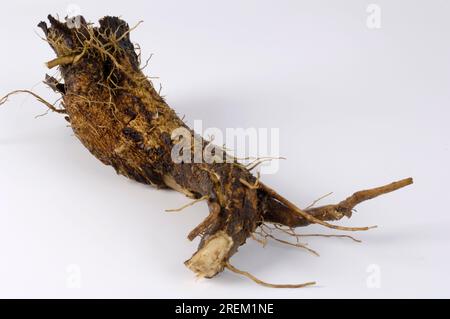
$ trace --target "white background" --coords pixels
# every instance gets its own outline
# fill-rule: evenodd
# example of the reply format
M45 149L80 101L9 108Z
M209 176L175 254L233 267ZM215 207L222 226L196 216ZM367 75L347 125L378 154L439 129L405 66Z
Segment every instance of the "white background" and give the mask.
M234 265L270 282L295 283L313 280L319 282L316 287L297 290L268 289L227 271L212 280L199 280L182 264L196 249L198 242L189 242L185 235L208 214L204 202L176 214L165 213L164 209L182 206L189 200L178 193L158 190L126 180L91 156L74 136L61 116L53 113L34 119L46 109L31 97L16 96L0 109L0 297L108 297L192 298L266 297L311 298L450 297L449 254L450 227L449 184L450 28L450 3L446 1L378 1L381 10L381 29L371 29L366 26L368 1L355 0L339 1L127 1L76 1L88 20L95 21L106 14L120 15L132 25L141 20L145 21L132 35L132 40L141 44L145 56L154 53L146 74L159 77L154 86L161 84L168 102L192 124L195 119L203 119L205 127L280 127L281 155L287 157L277 174L264 177L264 181L302 207L326 193L335 191L324 203L337 201L357 190L380 185L409 176L416 178L413 186L363 204L351 220L343 220L340 224L360 226L378 224L378 229L354 235L365 241L361 244L341 239L311 238L308 243L322 255L318 258L296 248L272 242L265 249L250 239L232 259ZM52 101L58 97L40 83L47 71L42 63L55 57L36 26L49 13L65 15L69 3L62 1L17 1L3 1L0 13L0 96L13 89L30 88ZM366 285L374 271L379 270L380 288ZM314 226L300 231L331 233L325 228Z

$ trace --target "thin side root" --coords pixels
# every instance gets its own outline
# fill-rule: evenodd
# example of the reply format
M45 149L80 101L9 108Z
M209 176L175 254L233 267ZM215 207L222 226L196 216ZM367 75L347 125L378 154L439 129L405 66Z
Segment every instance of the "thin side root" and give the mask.
M290 233L289 231L279 228L272 228L264 224L263 223L260 227L261 232L254 232L266 240L268 239L266 238L270 238L280 243L304 249L320 258L320 254L316 251L308 247L306 243L300 243L298 239L300 237L295 233ZM278 238L273 235L272 234L272 230L279 230L284 232L287 234L296 238L297 242L295 243ZM267 227L268 231L264 229Z
M309 206L305 208L305 210L309 209L313 207L320 201L333 194L333 192L329 192L331 193L328 193L320 197L312 202Z
M355 242L361 243L362 241L358 239L348 235L342 235L324 234L296 234L292 236L299 237L316 237L335 238L347 238L352 240Z
M299 284L273 284L265 282L257 278L251 274L245 271L240 270L235 267L228 262L226 262L225 267L231 271L237 274L242 275L250 279L256 283L263 286L271 288L302 288L316 284L316 282L310 282Z
M284 240L278 238L270 234L266 234L265 236L270 238L278 242L288 245L304 249L318 257L320 256L318 252L310 248L303 244L299 243L294 243Z
M287 158L281 157L262 157L257 159L246 165L247 170L251 171L263 163L266 162L279 159L285 160Z
M242 178L239 179L240 182L247 187L254 190L259 189L260 174L258 171L257 176L257 178L254 184L251 184Z
M178 212L183 210L184 209L194 205L195 204L204 200L206 200L210 197L207 195L204 196L198 199L194 200L187 204L182 206L182 207L175 209L168 209L164 211L168 212Z
M267 245L267 240L266 238L262 239L257 238L254 234L253 232L251 235L250 235L252 239L259 243L264 247ZM264 237L261 235L260 235L260 236Z
M16 90L9 93L0 99L0 105L2 105L7 102L8 98L12 95L14 95L20 93L26 93L31 95L35 97L38 101L42 103L54 112L62 114L66 114L66 110L62 109L58 109L53 105L35 93L29 90Z
M188 234L188 239L192 241L193 240L198 236L207 230L217 219L220 213L221 208L220 207L217 203L212 203L210 206L210 214L196 227Z
M302 237L315 237L336 238L347 238L359 243L363 242L362 241L354 237L349 235L331 234L298 234L293 227L288 227L287 229L282 225L274 224L274 228L272 229L275 229L284 233L288 235L296 238L298 243L298 239ZM271 228L269 226L265 225L266 227Z

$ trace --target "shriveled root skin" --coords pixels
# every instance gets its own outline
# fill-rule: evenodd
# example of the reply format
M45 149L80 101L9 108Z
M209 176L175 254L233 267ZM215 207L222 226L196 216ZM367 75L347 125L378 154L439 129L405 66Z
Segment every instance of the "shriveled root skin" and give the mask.
M48 76L46 81L50 87L62 96L64 109L52 109L66 115L75 135L92 154L105 164L113 166L116 172L134 180L160 188L171 188L192 198L206 200L210 209L210 215L188 235L190 240L202 236L198 250L185 264L198 276L211 278L225 269L238 270L229 264L230 259L263 222L270 222L291 227L305 226L312 223L343 230L365 230L369 228L348 228L331 225L326 222L339 219L345 216L350 217L354 206L360 202L411 184L412 180L408 179L375 189L359 192L338 204L302 210L256 179L248 169L236 160L231 163L175 163L171 157L172 148L177 142L171 138L175 129L186 128L194 141L196 136L167 104L154 88L151 82L141 71L140 60L130 40L130 29L127 23L116 17L106 17L100 20L98 28L81 18L80 28L72 28L49 15L50 27L44 21L39 24L57 57L48 63L49 67L59 67L64 83L59 83ZM201 140L201 149L207 146L207 141ZM294 286L285 285L288 289Z

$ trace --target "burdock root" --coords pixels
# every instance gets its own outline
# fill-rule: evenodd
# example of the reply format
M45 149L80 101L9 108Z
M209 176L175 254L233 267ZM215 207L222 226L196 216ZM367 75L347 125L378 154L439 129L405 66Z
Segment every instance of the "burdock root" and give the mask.
M197 252L184 264L200 277L211 278L226 269L246 276L258 283L269 287L288 288L303 287L314 283L295 285L275 285L265 283L247 272L238 269L230 264L230 259L249 237L253 237L268 225L274 225L295 237L293 228L313 224L318 224L328 228L346 231L362 231L372 227L350 227L336 226L328 222L351 216L355 206L361 202L406 186L412 183L411 177L385 186L358 192L337 204L305 209L301 209L261 182L250 172L251 168L241 164L237 159L220 161L194 163L187 161L173 161L172 150L181 142L172 134L181 128L187 132L193 141L199 139L167 104L154 88L149 78L145 76L140 66L141 59L130 39L130 29L127 23L116 17L106 17L100 20L98 27L86 22L83 17L79 17L79 25L74 28L49 16L50 26L43 22L39 23L49 44L56 54L56 58L46 64L49 68L58 67L61 74L61 81L47 75L45 83L61 96L62 102L58 108L31 92L35 97L53 111L63 114L77 137L89 151L103 163L111 166L119 173L138 182L162 188L171 188L188 196L194 200L207 202L210 215L187 236L190 240L202 236ZM200 152L208 145L208 141L200 139ZM263 240L275 237L266 230ZM193 159L198 148L189 148ZM0 103L4 104L9 94Z

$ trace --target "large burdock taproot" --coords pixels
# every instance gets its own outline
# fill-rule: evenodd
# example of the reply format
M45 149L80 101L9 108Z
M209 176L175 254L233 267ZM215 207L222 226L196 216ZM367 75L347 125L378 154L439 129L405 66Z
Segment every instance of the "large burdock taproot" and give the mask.
M62 108L57 108L30 91L16 91L9 94L0 101L2 105L11 94L19 92L31 93L53 111L64 114L76 136L91 153L103 163L111 166L119 173L138 182L162 188L171 188L192 198L195 202L203 200L207 202L210 212L209 216L187 236L191 240L201 235L201 241L198 249L185 265L199 276L210 278L227 269L242 274L265 286L283 288L303 287L314 283L295 285L274 285L263 282L246 272L239 270L230 264L230 259L247 239L258 234L264 239L270 238L277 239L266 229L270 226L296 237L293 228L316 223L329 228L347 231L367 230L371 227L346 227L329 224L329 220L338 220L345 216L350 217L355 206L361 202L398 189L412 183L410 178L376 188L358 192L337 204L303 209L299 208L263 183L250 172L251 168L225 154L226 159L205 162L175 161L173 157L173 148L181 142L173 133L182 128L193 140L200 141L200 148L189 148L193 159L196 151L202 152L210 143L196 136L168 105L155 89L140 67L140 58L130 40L130 29L127 23L116 17L105 17L99 21L99 26L93 26L80 17L77 26L59 21L49 15L50 26L43 22L39 24L56 55L55 59L47 63L48 68L59 67L62 78L62 83L47 75L45 82L62 97Z

